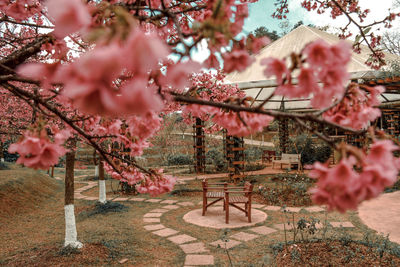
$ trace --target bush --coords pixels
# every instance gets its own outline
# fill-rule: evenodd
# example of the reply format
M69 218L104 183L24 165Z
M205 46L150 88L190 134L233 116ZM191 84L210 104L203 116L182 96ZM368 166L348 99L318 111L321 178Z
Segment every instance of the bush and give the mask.
M2 162L0 162L0 170L8 170L9 168L6 163Z
M301 153L301 161L302 165L308 164L312 164L317 161L323 162L327 161L332 153L332 149L330 146L323 144L314 144L312 138L303 134L298 136L291 141L292 145L290 145L291 149L288 152L292 154L296 154Z
M188 155L184 154L176 154L174 155L170 155L167 157L168 165L188 165L193 163L192 157Z
M251 147L245 150L245 157L247 161L252 161L261 160L262 155L263 153L263 149L259 147Z
M223 153L219 150L215 148L213 148L206 152L206 158L207 164L213 164L216 170L219 171L225 169L226 163L225 159L224 158Z

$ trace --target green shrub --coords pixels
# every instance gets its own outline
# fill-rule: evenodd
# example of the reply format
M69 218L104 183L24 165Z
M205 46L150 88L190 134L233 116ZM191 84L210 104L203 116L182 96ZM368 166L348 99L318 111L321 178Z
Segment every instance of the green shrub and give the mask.
M312 164L317 161L322 162L327 161L332 153L332 149L330 146L323 144L315 144L312 139L312 138L308 136L303 134L295 137L291 142L290 148L288 152L292 154L296 154L301 153L301 162L303 165Z
M245 157L247 161L252 161L261 160L262 155L263 153L263 149L259 147L249 147L251 148L247 148L244 153L245 153Z
M187 165L192 164L193 161L192 156L184 154L176 154L174 155L170 155L167 157L168 165Z
M213 148L206 152L206 158L207 164L213 164L217 171L219 171L225 169L226 163L225 159L224 158L223 153L219 150L215 148Z

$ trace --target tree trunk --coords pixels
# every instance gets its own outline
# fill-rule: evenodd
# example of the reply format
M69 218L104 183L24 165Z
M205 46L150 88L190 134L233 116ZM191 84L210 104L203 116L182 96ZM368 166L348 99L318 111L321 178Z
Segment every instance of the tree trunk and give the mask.
M0 141L0 160L3 164L4 160L4 150L3 152L4 148L3 143L4 142Z
M84 245L77 240L77 234L75 217L74 212L74 172L75 152L73 149L75 148L76 142L74 139L72 142L71 149L66 155L66 164L65 187L65 207L64 205L65 213L65 241L64 246L70 246L74 248L80 248Z
M99 169L99 201L101 204L105 204L107 202L106 199L106 190L104 172L104 168L103 161L101 160L99 160L98 171Z
M93 160L95 167L95 175L94 173L95 178L98 178L99 176L99 162L96 157L96 151L94 148L93 156Z

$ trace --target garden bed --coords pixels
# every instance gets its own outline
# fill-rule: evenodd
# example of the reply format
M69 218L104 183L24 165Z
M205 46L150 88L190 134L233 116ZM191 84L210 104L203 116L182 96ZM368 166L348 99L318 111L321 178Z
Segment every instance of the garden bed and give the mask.
M281 249L276 256L275 261L277 266L354 266L400 266L400 250L394 250L389 248L387 243L384 241L380 244L364 244L361 242L341 240L330 240L322 241L291 244Z
M275 206L307 207L313 205L310 196L308 192L310 188L314 186L314 181L306 175L302 174L280 174L272 176L267 182L261 182L255 189L256 194L254 196L255 201L263 204Z

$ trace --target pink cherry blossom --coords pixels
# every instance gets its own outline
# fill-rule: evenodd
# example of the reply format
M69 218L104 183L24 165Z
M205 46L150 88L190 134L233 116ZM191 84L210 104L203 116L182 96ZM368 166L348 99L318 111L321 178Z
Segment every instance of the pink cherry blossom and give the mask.
M240 72L245 70L254 60L255 59L251 58L247 52L242 50L237 49L233 49L233 51L223 54L224 64L224 70L227 74L233 71L238 71Z
M363 201L377 196L383 191L385 187L392 186L397 180L397 176L400 170L400 161L394 157L393 152L400 149L391 140L377 140L371 145L370 150L367 154L360 156L358 160L351 156L346 158L342 158L338 165L328 169L327 163L323 164L318 162L314 163L313 168L310 172L310 177L317 179L316 187L311 190L313 201L317 204L326 204L330 210L336 209L341 212L351 209L356 209L359 203ZM359 172L355 169L356 165Z
M309 173L310 177L318 179L316 188L311 189L312 199L315 204L327 205L330 210L336 209L341 212L351 209L353 210L357 208L359 201L358 195L356 194L360 187L360 182L357 173L352 169L356 161L353 157L345 160L342 159L337 165L329 169L326 164L322 164L318 162L313 165L314 169Z
M160 38L153 33L151 34L147 34L139 27L135 27L132 31L123 47L122 51L119 52L123 54L124 64L128 67L130 71L141 74L146 73L150 70L156 69L159 63L167 57L169 53L169 48L162 42L161 42Z
M261 60L261 65L266 65L266 67L264 71L264 76L269 77L273 75L276 76L277 84L281 85L283 81L284 80L282 79L287 77L289 73L284 60L273 58L269 57L271 58L265 58Z
M215 123L226 129L229 135L232 135L240 137L249 135L256 132L262 131L264 127L268 126L273 119L273 117L267 115L250 113L246 112L240 112L240 119L236 112L228 111L230 112L217 112L212 119ZM245 124L241 121L244 120Z
M189 86L190 82L190 77L193 73L201 71L200 70L201 66L199 63L191 61L175 64L168 66L167 71L167 75L163 75L160 79L160 82L164 85L170 86L177 89L183 89Z
M325 65L330 63L333 58L333 54L328 43L327 43L321 39L320 39L313 42L306 46L305 50L304 48L304 53L307 57L307 62L309 63L312 68L322 67Z
M49 16L54 19L55 27L54 33L58 38L62 38L81 29L90 25L91 21L91 17L88 10L86 4L85 6L81 0L48 0L47 5Z
M10 145L9 150L10 153L19 153L20 157L18 158L17 163L22 164L28 167L36 169L47 169L51 166L53 166L58 163L59 157L63 156L66 152L66 149L59 144L55 144L50 142L47 138L43 137L40 138L31 136L28 132L21 141L17 143Z

